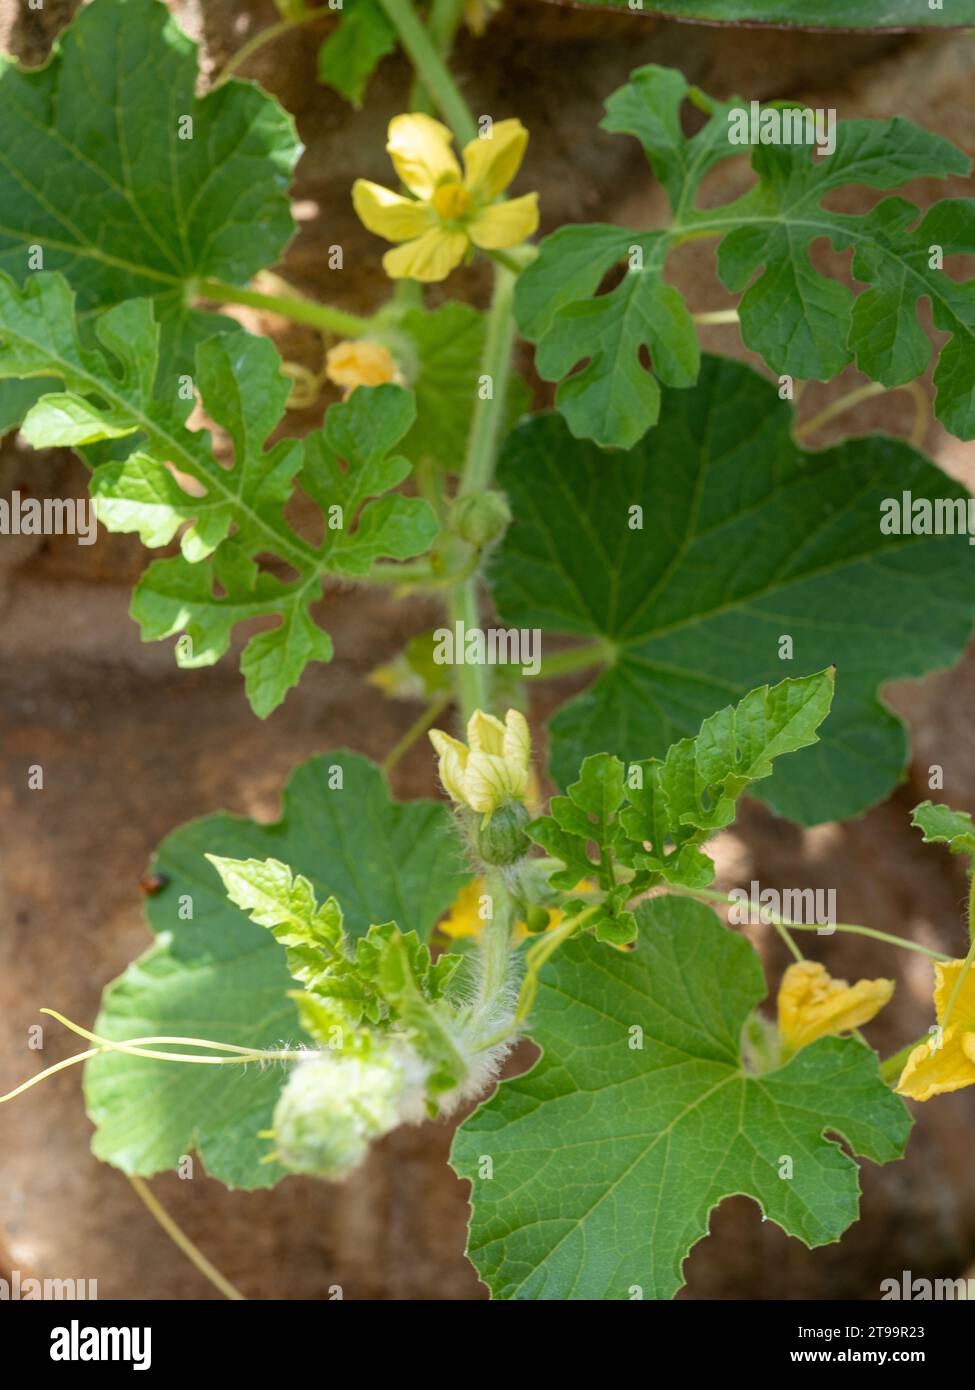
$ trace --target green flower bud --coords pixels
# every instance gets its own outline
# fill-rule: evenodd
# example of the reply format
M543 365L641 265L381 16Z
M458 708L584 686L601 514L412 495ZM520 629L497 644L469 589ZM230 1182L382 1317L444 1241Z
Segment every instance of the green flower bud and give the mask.
M461 496L454 501L450 510L449 521L450 530L473 546L482 548L499 539L504 533L511 521L510 507L504 494L496 491L485 491Z
M339 1052L313 1052L291 1072L275 1108L273 1122L277 1159L294 1172L335 1179L345 1177L366 1156L370 1143L405 1121L422 1119L426 1069L412 1048L404 1044L395 1046L381 1043L362 1056Z
M474 834L476 846L480 856L487 865L504 866L512 864L523 857L530 847L530 842L523 830L532 818L523 803L516 801L508 801L493 812L485 822L476 822Z

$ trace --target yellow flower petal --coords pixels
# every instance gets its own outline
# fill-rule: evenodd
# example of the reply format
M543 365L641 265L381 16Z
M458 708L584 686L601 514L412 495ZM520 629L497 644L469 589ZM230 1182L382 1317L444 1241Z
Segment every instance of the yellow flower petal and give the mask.
M485 922L479 915L480 899L486 890L483 879L475 878L461 889L450 908L446 917L439 925L440 932L453 939L475 936L483 929Z
M477 709L467 723L468 746L438 730L431 730L429 736L440 757L440 778L451 798L484 815L489 815L511 800L524 800L529 788L531 751L530 732L524 716L517 711L508 710L504 724L495 717Z
M483 209L475 215L468 225L468 233L474 244L484 250L504 249L518 244L537 230L539 218L536 193L531 193L515 199L501 202Z
M925 1101L936 1095L951 1092L975 1083L975 1034L959 1030L950 1023L941 1038L939 1047L937 1037L916 1047L910 1054L897 1086L898 1093L918 1101Z
M936 1035L928 1042L922 1043L912 1051L902 1072L897 1088L899 1093L919 1101L925 1101L936 1095L953 1091L975 1083L975 970L968 970L956 999L952 1001L965 961L935 962L934 1003L939 1024L944 1024L950 1001L951 1012L940 1038Z
M530 765L531 755L531 736L527 722L523 714L516 710L509 709L505 718L502 753L510 768L524 770L526 775Z
M469 191L481 202L490 203L503 192L513 179L521 163L528 140L528 132L519 119L507 119L493 124L490 135L476 138L465 146L462 153L465 171L464 182Z
M504 753L505 725L495 717L480 710L476 710L468 722L467 731L469 746L473 752L481 752L501 757Z
M421 236L435 221L433 210L427 205L405 197L377 184L358 178L353 185L352 196L354 209L361 222L368 230L392 242L402 242Z
M325 372L329 379L336 384L345 388L347 393L359 386L372 386L398 381L400 377L395 359L385 345L364 339L356 341L342 341L327 351L325 362Z
M424 282L436 282L444 279L462 260L469 244L466 234L458 232L451 233L435 228L420 237L386 253L383 258L383 267L390 278L411 278Z
M948 1006L965 965L965 960L934 963L935 979L934 1000L938 1022L943 1024ZM952 1006L948 1027L975 1032L975 968L967 971L962 987Z
M448 178L460 182L461 172L452 150L452 135L448 128L431 117L422 113L397 115L389 124L387 149L397 173L404 185L419 198L429 199L438 183Z
M439 730L431 730L428 735L439 756L439 765L438 769L441 782L451 799L460 804L465 803L465 775L469 754L468 749L464 744Z
M819 1038L850 1031L871 1020L892 997L895 982L886 979L862 980L851 986L845 980L834 980L819 962L801 961L790 966L785 973L778 995L778 1012L779 1030L786 1052L793 1052Z
M520 795L507 764L502 757L471 751L464 776L465 800L472 809L480 813L489 814L506 802Z

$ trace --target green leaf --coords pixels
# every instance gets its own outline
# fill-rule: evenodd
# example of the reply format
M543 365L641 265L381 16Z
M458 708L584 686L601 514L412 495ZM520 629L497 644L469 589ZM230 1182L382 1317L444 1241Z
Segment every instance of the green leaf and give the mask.
M8 380L0 382L0 436L17 427L31 408L43 395L57 387L58 382L52 378L47 380L31 381Z
M946 805L927 801L914 808L911 824L922 830L924 843L947 843L952 853L961 853L975 856L975 826L969 813L954 810Z
M938 10L916 0L828 0L828 4L811 7L807 0L641 0L638 9L643 14L688 21L717 22L806 29L863 28L872 31L959 27L975 24L975 3L971 0L951 0ZM583 6L622 8L633 14L634 7L629 0L572 0Z
M810 677L790 680L751 691L737 706L729 707L705 719L698 734L672 745L662 763L652 760L634 765L642 769L639 788L627 792L633 808L622 815L623 828L632 840L650 843L662 858L666 840L678 844L699 841L733 822L736 802L745 788L772 775L774 759L817 743L817 731L830 711L834 690L834 673L829 669Z
M402 317L393 346L404 361L407 381L414 392L416 403L416 421L402 442L403 451L415 462L429 458L446 472L459 473L463 465L471 419L476 400L485 338L485 315L468 304L449 302L433 310L410 308ZM528 409L530 394L520 376L510 378L506 414L510 426Z
M539 416L516 429L505 446L498 475L517 519L496 553L491 578L500 615L508 625L607 639L616 657L590 688L567 703L551 722L553 774L564 787L589 753L610 752L628 761L662 755L680 736L693 734L706 716L757 686L837 666L836 699L820 743L797 754L755 790L777 811L806 824L856 815L891 791L907 761L904 729L876 695L882 683L952 666L964 649L973 625L971 550L964 535L882 535L880 506L886 498L963 498L968 495L907 445L884 437L861 438L812 454L797 448L790 435L791 410L770 385L743 365L706 357L696 389L665 393L659 428L611 465L596 446L574 441L557 415ZM784 637L792 638L792 661L782 659Z
M522 333L537 344L536 365L543 378L561 382L556 400L574 435L608 446L630 447L657 421L661 384L687 388L698 375L698 351L693 325L680 294L664 280L668 253L685 240L718 236L718 271L727 288L740 293L741 338L779 375L827 380L855 359L860 370L890 388L911 381L925 370L933 348L916 321L919 299L929 298L936 327L952 335L935 368L938 417L961 438L975 436L975 281L961 283L928 263L936 243L947 257L975 251L975 200L942 201L924 215L900 198L885 199L865 215L843 214L822 203L850 184L891 190L914 178L968 173L971 163L953 144L904 120L838 122L832 154L812 154L808 144L757 144L752 149L753 188L727 205L695 206L703 178L716 164L743 153L743 145L731 143L733 111L750 112L740 101L713 102L673 70L648 65L633 72L629 83L609 98L603 128L637 137L672 206L673 220L668 228L639 233L603 224L563 228L542 242L539 256L520 278L515 307ZM870 287L858 296L814 267L809 248L822 237L837 251L852 249L854 278ZM689 98L710 117L690 138L681 127L682 105ZM620 263L628 267L621 281L606 294L595 295L606 274ZM641 348L649 352L649 369L640 362Z
M424 938L469 877L452 832L450 813L443 804L427 801L393 803L380 770L359 755L337 752L312 759L297 770L286 789L282 819L269 825L222 813L188 823L165 840L152 865L168 881L146 908L157 943L106 990L96 1030L114 1040L153 1035L191 1036L262 1048L309 1040L298 1026L284 951L268 930L249 921L226 897L221 880L204 856L282 860L305 878L320 902L333 897L341 904L349 938L363 938L371 923L395 920ZM256 1136L267 1124L286 1075L284 1068L190 1066L117 1055L94 1058L86 1070L86 1095L97 1155L125 1171L145 1175L176 1166L181 1155L197 1150L209 1173L232 1187L272 1186L284 1173L278 1165L259 1162L270 1146Z
M0 168L0 268L20 284L33 279L37 247L43 252L43 269L64 271L84 312L141 296L154 297L174 371L191 371L194 347L203 338L232 327L230 319L186 309L196 281L207 277L245 285L259 270L278 261L294 231L287 189L301 148L291 116L255 84L231 81L198 99L197 45L181 31L160 0L92 0L61 35L46 66L24 71L8 58L0 58L0 126L5 138Z
M440 998L461 957L442 955L434 967L428 947L414 931L404 935L394 923L375 924L352 946L344 930L342 908L333 896L319 908L312 883L279 860L238 859L206 854L222 879L228 897L258 924L269 928L275 939L285 947L289 972L308 995L330 1006L329 1022L357 1028L364 1018L373 1025L396 1019L408 1023L431 1002ZM312 1028L321 1042L330 1040Z
M392 52L396 45L396 32L381 6L374 0L345 0L338 26L321 45L318 57L318 75L321 82L331 87L359 109L368 82L382 58Z
M734 820L736 800L748 784L771 776L774 759L816 743L818 728L828 714L833 694L833 672L829 671L752 691L737 705L706 718L698 734L672 745L665 758L632 763L627 769L618 758L601 753L584 759L578 781L568 787L568 795L552 797L549 816L535 820L527 829L530 837L566 866L550 874L551 886L571 892L581 880L592 879L609 895L589 924L599 939L622 945L633 939L636 928L626 903L661 883L705 888L714 877L713 861L696 847ZM617 865L632 871L618 888ZM590 858L590 844L596 847L597 859Z
M99 520L112 531L136 531L147 546L165 546L179 531L182 554L150 565L138 583L131 608L148 641L186 633L176 652L181 666L212 665L226 650L236 623L258 616L278 618L280 627L252 637L241 658L248 696L262 718L279 704L309 661L331 659L332 642L310 615L327 575L364 576L379 556L401 559L426 551L438 528L428 502L390 492L410 474L409 461L389 452L413 422L410 394L394 385L360 389L328 411L324 428L302 439L265 444L284 414L290 388L272 343L240 332L207 339L197 349L195 383L206 412L230 437L235 462L229 470L215 457L208 432L187 430L186 421L194 402L166 377L158 362L159 331L149 301L132 300L109 310L95 321L95 346L84 346L76 329L71 293L62 277L39 272L22 292L0 275L0 377L29 378L57 373L66 389L39 399L23 421L23 434L34 446L75 445L131 437L131 450L95 467L90 486ZM294 531L283 513L297 483L325 513L324 539L316 546ZM257 557L269 554L299 573L289 582L259 566ZM193 481L187 488L173 470Z
M766 993L760 959L746 940L723 929L708 908L686 900L663 898L639 906L640 937L634 953L608 952L584 937L565 944L543 970L531 1030L544 1055L529 1074L504 1083L459 1129L451 1158L458 1175L471 1181L473 1211L467 1252L496 1298L541 1300L632 1299L637 1286L645 1298L670 1298L682 1284L682 1263L692 1246L708 1232L710 1212L727 1196L743 1193L753 1197L766 1217L811 1247L837 1241L858 1215L858 1165L830 1135L840 1136L852 1152L882 1164L901 1156L911 1123L906 1107L880 1078L876 1055L858 1039L823 1038L798 1052L784 1067L763 1075L750 1074L742 1065L740 1038L748 1014ZM484 1155L492 1159L491 1179L482 1178ZM792 1159L792 1177L782 1177L785 1156Z

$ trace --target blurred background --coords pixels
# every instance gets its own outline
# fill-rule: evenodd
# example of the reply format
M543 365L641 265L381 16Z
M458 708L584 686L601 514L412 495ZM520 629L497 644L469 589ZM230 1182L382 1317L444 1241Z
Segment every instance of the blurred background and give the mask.
M77 1040L46 1020L44 1054L27 1050L28 1031L45 1004L90 1025L104 985L149 944L138 883L156 844L184 820L221 809L273 820L288 772L312 753L346 745L380 760L419 713L419 705L389 702L363 678L437 617L432 604L367 591L331 593L325 602L338 656L331 666L312 666L281 708L262 725L249 710L234 656L207 671L179 672L169 644L142 645L127 610L131 588L148 557L136 538L101 534L95 547L78 547L72 537L3 537L0 559L0 1093L76 1049ZM971 38L955 35L816 35L680 25L641 16L508 0L481 40L461 36L454 67L475 113L521 117L533 134L518 190L540 189L544 232L570 220L651 226L666 210L635 141L598 132L603 100L642 62L673 64L715 97L798 98L848 117L908 116L975 154L971 104L975 57ZM249 1298L323 1298L338 1283L347 1298L466 1300L487 1296L463 1256L467 1193L446 1166L450 1127L431 1125L391 1134L342 1188L293 1176L271 1193L229 1193L201 1172L190 1183L164 1174L151 1186L196 1243ZM944 766L944 801L975 811L975 655L954 670L884 692L909 725L913 752L905 786L861 821L801 831L748 802L736 828L716 842L721 884L836 888L838 917L909 935L935 948L961 954L965 889L961 864L909 828L909 808L928 795L928 765ZM876 1298L885 1276L957 1277L975 1263L975 1090L921 1106L906 1161L863 1171L862 1221L840 1244L811 1252L762 1221L755 1203L740 1197L724 1202L686 1266L688 1298ZM43 1277L97 1279L100 1298L219 1298L162 1233L122 1174L92 1159L78 1071L69 1070L0 1111L0 1263ZM386 295L380 244L354 220L348 190L356 175L387 181L386 120L405 106L410 71L399 57L385 59L358 114L316 80L316 50L333 21L321 21L262 49L241 73L261 81L295 115L305 147L294 190L300 229L280 272L306 293L336 294L325 248L343 245L342 307L368 312ZM898 992L869 1034L884 1054L919 1035L930 1021L930 968L925 959L837 937L810 947L845 977L898 973ZM203 81L277 14L269 0L173 0L169 7L202 43ZM0 442L0 494L83 496L87 474L68 452L32 453L13 433ZM43 61L53 36L77 8L76 0L47 0L42 11L0 0L0 49L32 65ZM872 428L908 435L916 403L901 391L864 404L806 441L813 446ZM672 274L696 312L732 304L714 274L712 249L687 246L673 259ZM312 330L254 317L243 321L272 335L284 357L318 369L322 343ZM975 450L928 424L924 449L954 477L975 488ZM421 743L396 767L392 784L399 797L436 794L433 759ZM488 279L479 267L457 272L438 295L484 302ZM801 403L806 416L858 383L852 371L830 386L809 385ZM748 182L747 168L710 175L706 191L720 202ZM705 330L705 347L750 360L732 327ZM573 683L532 692L537 739L542 721ZM776 938L759 928L752 937L775 973L784 968ZM328 397L285 421L298 434L319 424ZM946 193L944 184L917 182L904 192L922 204ZM44 765L44 791L27 791L26 768ZM866 209L878 195L857 189L842 206ZM526 358L522 367L543 405L548 401ZM847 257L831 256L837 274L846 274Z

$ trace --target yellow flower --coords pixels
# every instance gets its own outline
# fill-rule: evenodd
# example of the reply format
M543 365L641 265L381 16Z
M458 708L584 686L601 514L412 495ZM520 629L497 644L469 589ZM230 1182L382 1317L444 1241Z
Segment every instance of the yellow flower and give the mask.
M441 281L462 261L471 244L485 250L509 248L533 234L539 224L536 192L510 200L496 201L518 171L529 134L517 118L495 122L486 138L476 138L463 149L463 174L451 147L451 135L447 127L422 112L396 116L389 124L387 148L399 178L413 197L404 196L364 179L356 180L352 192L355 211L368 230L401 245L386 253L382 263L389 277Z
M969 970L954 1001L947 1026L930 1040L914 1048L907 1061L897 1087L899 1093L919 1101L927 1100L935 1095L953 1091L975 1083L975 970ZM934 967L936 976L934 1000L939 1025L943 1025L947 1009L965 962L952 961L944 963L937 962Z
M438 730L431 730L429 736L439 756L439 773L442 784L452 800L488 816L508 801L522 801L528 792L531 751L530 733L524 715L512 709L507 712L503 725L498 719L479 710L475 711L467 725L468 745Z
M804 960L791 965L785 972L778 995L778 1024L784 1052L787 1056L821 1037L848 1032L871 1020L890 999L894 990L894 982L886 979L862 980L851 986L844 980L834 980L820 963Z
M452 940L478 936L487 923L480 915L481 898L487 891L484 878L475 878L462 888L450 908L448 914L439 925L439 930ZM515 921L512 937L512 944L517 946L527 937L541 934L538 932L530 932L524 921ZM553 930L565 916L560 908L548 908L548 923L542 928L542 932ZM590 890L593 885L584 880L574 891Z
M346 398L357 386L374 386L386 383L403 383L395 360L387 347L380 343L367 340L351 341L343 340L326 353L325 371L330 381L344 388Z

